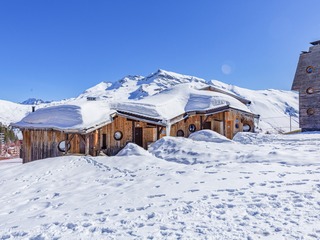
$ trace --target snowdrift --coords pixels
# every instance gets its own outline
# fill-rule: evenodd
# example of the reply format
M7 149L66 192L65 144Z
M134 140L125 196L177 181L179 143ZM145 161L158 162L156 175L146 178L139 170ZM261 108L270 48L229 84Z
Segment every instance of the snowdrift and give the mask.
M209 237L216 239L285 239L320 238L319 217L320 186L319 181L319 158L320 134L299 134L288 136L253 134L241 134L235 138L235 142L211 142L180 138L166 137L155 143L151 152L160 158L155 157L133 144L129 144L118 156L110 157L70 156L40 160L23 165L17 160L0 161L0 199L3 204L0 210L0 239L149 239L205 239ZM270 139L265 143L261 139Z

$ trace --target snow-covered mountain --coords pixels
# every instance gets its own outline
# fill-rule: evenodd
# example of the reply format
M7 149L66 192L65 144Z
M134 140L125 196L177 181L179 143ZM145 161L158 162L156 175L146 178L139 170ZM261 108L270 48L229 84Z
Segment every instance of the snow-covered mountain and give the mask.
M10 101L0 100L0 122L5 125L9 125L12 121L13 122L17 121L21 119L25 116L32 111L32 110L31 106L27 105L20 104L11 102Z
M171 87L184 83L191 83L197 88L202 88L208 86L213 86L216 88L221 89L230 93L247 99L251 101L250 110L255 113L260 115L260 120L257 127L264 132L286 132L290 130L291 123L291 130L298 129L298 94L292 91L274 90L251 90L231 85L215 80L206 81L206 80L192 76L185 75L163 70L159 70L145 77L141 76L127 76L120 80L113 82L102 82L86 90L81 94L75 98L49 103L42 103L36 106L39 108L50 106L54 106L67 103L76 103L79 105L89 97L94 97L98 99L113 102L127 101L129 99L138 99L157 94ZM16 104L5 101L0 101L0 121L6 124L18 121L31 111L31 107L20 104Z
M26 105L37 105L45 103L50 103L50 101L45 101L41 99L31 98L28 99L20 103Z

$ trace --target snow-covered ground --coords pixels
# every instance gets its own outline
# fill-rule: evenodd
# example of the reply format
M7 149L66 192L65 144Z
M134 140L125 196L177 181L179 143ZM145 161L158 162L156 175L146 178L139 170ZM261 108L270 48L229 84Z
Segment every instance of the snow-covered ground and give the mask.
M210 131L200 131L189 139L182 138L166 137L156 142L148 152L131 143L115 157L69 156L51 159L41 160L22 165L20 160L0 161L0 239L235 239L320 239L320 162L319 157L320 133L287 135L238 134L232 142Z

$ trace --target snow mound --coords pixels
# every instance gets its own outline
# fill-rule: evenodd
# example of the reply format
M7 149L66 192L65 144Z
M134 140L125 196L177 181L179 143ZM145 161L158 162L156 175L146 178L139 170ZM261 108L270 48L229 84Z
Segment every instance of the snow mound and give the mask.
M238 134L252 140L252 144L237 144L196 141L187 138L169 137L160 140L152 146L153 150L161 159L150 156L118 156L114 157L68 156L46 159L24 164L18 159L0 161L0 193L2 205L0 209L0 239L163 239L205 239L209 236L213 239L320 239L319 214L320 198L319 163L320 133L305 133L290 135L246 134ZM204 163L191 165L166 160L171 158L183 159L187 162ZM127 148L136 152L141 148L129 143ZM270 142L260 143L260 139L266 139Z
M203 145L203 142L196 142L190 139L179 137L164 137L159 140L152 144L153 145L149 148L149 152L150 152L158 158L160 158L170 162L175 162L177 163L190 165L193 164L201 164L207 161L211 161L204 157L200 157L200 155L197 151L198 146Z
M229 142L233 142L224 136L214 131L210 130L202 130L192 133L189 137L189 139L191 139L195 141L215 142L216 143Z
M133 143L129 143L116 155L119 156L151 156L151 154L143 148Z

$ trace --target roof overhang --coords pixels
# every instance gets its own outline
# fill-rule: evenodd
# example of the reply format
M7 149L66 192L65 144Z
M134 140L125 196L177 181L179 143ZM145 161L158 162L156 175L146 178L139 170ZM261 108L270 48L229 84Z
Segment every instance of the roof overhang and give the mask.
M92 132L112 122L113 121L109 120L94 125L87 128L62 128L54 127L46 126L48 127L36 126L25 126L21 125L18 123L13 123L9 125L13 127L15 128L19 128L21 130L38 130L53 131L51 130L58 131L68 133L73 133L80 134L84 135Z
M129 119L134 120L140 121L157 125L161 126L165 126L167 125L165 121L162 119L153 118L141 115L128 112L124 111L119 111L119 109L115 115L121 116Z
M200 89L201 90L209 90L215 92L221 93L232 97L238 100L244 104L246 105L250 105L251 103L251 101L249 100L236 95L237 94L233 94L227 91L225 91L221 89L210 85Z

